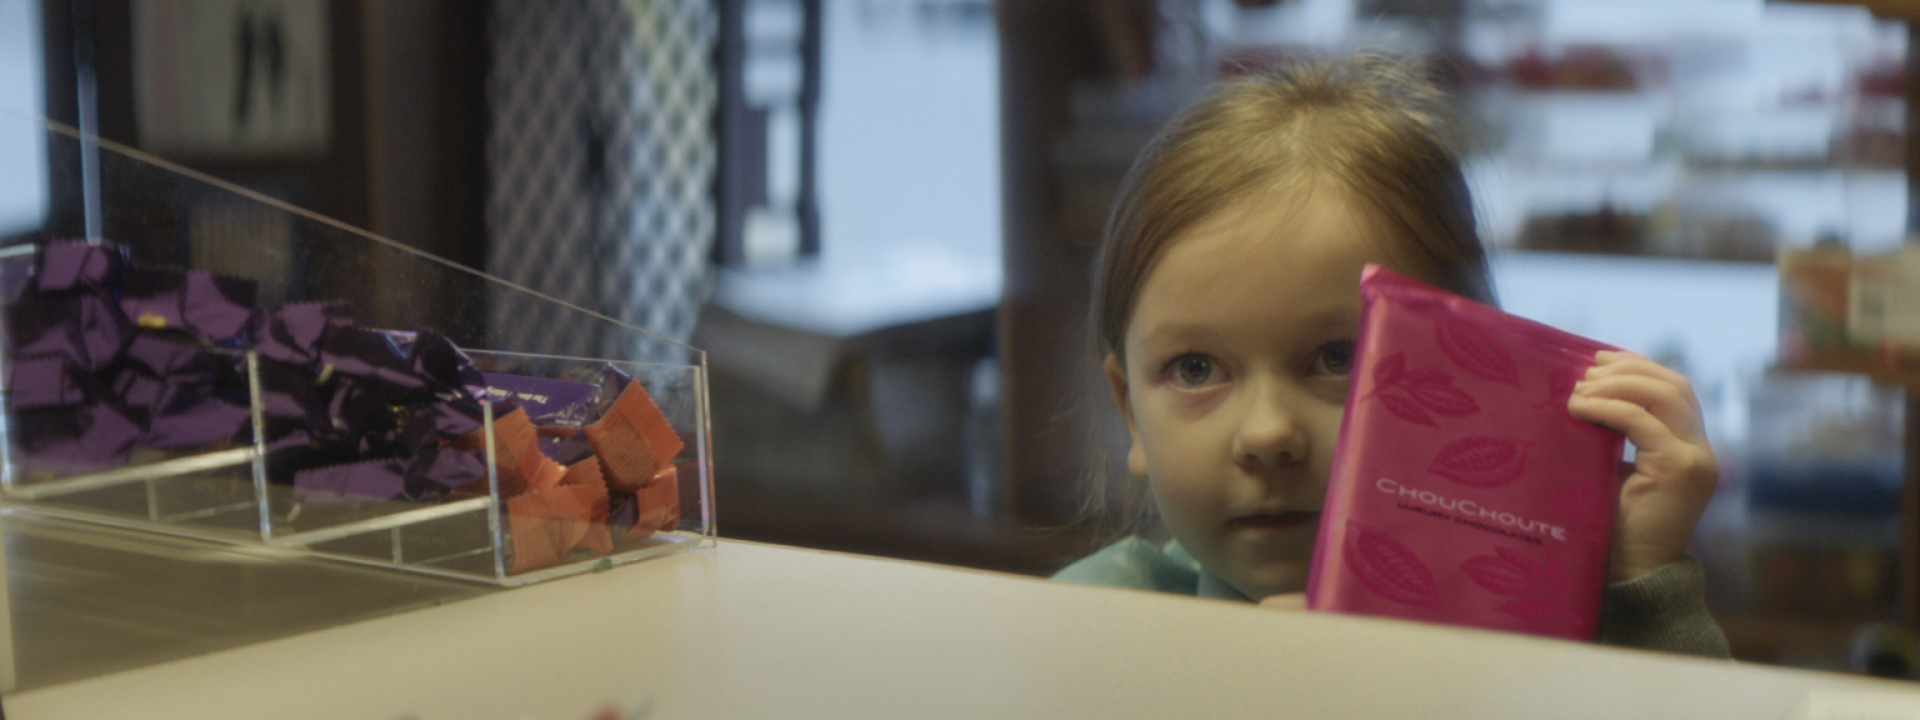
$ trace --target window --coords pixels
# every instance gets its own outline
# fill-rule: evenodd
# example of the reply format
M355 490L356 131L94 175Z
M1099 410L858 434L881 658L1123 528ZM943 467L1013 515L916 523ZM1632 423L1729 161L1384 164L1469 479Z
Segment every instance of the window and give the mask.
M0 237L37 229L44 223L48 208L47 182L43 171L17 171L22 168L44 168L46 164L45 136L30 119L44 115L39 9L37 0L0 0L0 166L17 170L0 175Z

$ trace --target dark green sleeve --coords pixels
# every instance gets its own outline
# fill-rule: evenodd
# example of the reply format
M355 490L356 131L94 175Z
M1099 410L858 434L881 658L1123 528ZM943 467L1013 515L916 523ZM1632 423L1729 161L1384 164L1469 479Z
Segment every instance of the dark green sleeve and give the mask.
M1627 582L1609 584L1605 593L1602 612L1600 641L1605 644L1717 658L1731 658L1730 651L1724 633L1706 609L1704 575L1699 563L1689 556Z

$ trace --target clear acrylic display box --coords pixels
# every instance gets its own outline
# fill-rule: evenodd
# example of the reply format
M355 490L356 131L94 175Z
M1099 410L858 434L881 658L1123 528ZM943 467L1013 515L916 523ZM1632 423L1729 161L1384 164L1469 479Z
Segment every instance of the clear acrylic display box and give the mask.
M466 449L485 458L477 479L456 490L386 496L294 486L301 448L277 446L261 383L262 367L272 363L241 341L202 347L237 389L228 400L248 413L235 432L187 447L136 447L82 462L47 462L35 423L86 421L100 411L16 407L17 382L35 382L6 366L5 442L0 444L0 496L9 510L151 532L249 545L512 587L711 545L714 523L705 354L695 348L151 156L53 124L0 111L0 125L46 137L52 193L79 192L90 240L123 248L131 266L161 270L203 270L256 283L255 308L275 308L297 303L339 303L351 308L354 327L378 331L402 349L422 330L450 337L481 372L586 384L613 369L642 386L683 447L644 491L610 492L598 512L567 513L543 506L521 512L502 482L511 458L498 457L499 414L512 409L496 397L476 398L482 415ZM490 326L537 310L578 334L592 334L598 347L632 348L618 357L559 357L549 348L500 346ZM16 365L12 338L38 250L46 242L78 239L43 235L17 238L0 250L0 294L7 302L8 351L0 361ZM624 500L664 524L655 532L626 532L620 510ZM98 381L73 393L76 407L122 402ZM516 564L516 556L537 545L553 551L554 559ZM416 458L387 455L344 460L392 460L404 469ZM138 334L165 324L136 319L126 330ZM577 541L581 532L604 535L601 545ZM313 379L322 388L333 368L328 365ZM677 514L659 511L677 497Z

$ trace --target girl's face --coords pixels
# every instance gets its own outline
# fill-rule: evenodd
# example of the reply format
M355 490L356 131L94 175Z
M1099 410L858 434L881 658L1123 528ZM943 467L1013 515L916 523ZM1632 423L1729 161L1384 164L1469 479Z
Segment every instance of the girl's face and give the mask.
M1148 477L1154 499L1170 532L1210 571L1253 599L1303 590L1343 411L1361 307L1357 287L1363 265L1388 260L1345 195L1322 187L1317 191L1283 190L1259 193L1200 222L1165 249L1141 286L1124 339L1125 363L1109 355L1105 368L1131 433L1130 471Z

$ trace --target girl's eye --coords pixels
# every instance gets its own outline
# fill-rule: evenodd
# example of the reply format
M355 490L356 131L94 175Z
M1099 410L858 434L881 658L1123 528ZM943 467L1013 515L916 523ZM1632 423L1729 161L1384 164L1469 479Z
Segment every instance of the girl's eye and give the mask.
M1354 357L1354 344L1350 341L1338 341L1322 346L1315 357L1313 370L1316 374L1344 376L1351 374Z
M1215 362L1207 356L1196 354L1188 354L1177 358L1170 363L1171 376L1177 384L1188 387L1202 387L1212 383L1219 372Z

